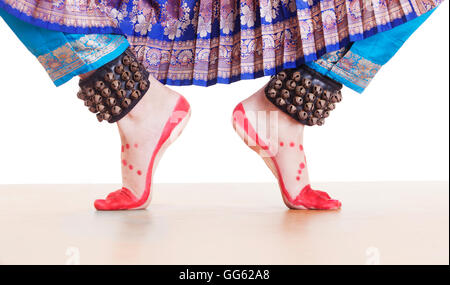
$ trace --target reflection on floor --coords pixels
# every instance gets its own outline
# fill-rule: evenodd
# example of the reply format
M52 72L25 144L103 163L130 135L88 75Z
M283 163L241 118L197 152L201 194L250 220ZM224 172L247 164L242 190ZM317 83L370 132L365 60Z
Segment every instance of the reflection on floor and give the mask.
M0 264L223 264L449 264L449 182L378 182L374 183L325 183L318 185L343 202L343 208L338 211L293 211L285 208L276 184L155 184L153 201L148 210L115 212L96 212L92 205L93 201L114 189L113 185L0 185Z

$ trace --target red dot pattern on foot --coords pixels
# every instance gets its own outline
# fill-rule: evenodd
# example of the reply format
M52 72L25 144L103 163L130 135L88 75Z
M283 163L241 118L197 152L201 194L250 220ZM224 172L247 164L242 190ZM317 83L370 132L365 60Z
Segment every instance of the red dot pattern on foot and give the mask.
M303 169L305 168L305 164L303 162L300 164L300 168Z
M294 142L291 142L290 145L290 147L295 147L295 146Z
M284 142L280 142L280 146L283 147L284 146Z
M134 169L134 166L132 164L128 164L127 160L126 159L122 159L122 163L124 167L128 166L129 169L132 170ZM132 147L128 144L127 143L124 147L122 144L122 152L125 152L125 148L128 149L129 149ZM137 170L136 173L139 176L143 175L141 170ZM136 143L134 143L133 146L134 148L138 148L140 146Z
M304 149L302 144L301 143L299 147L301 152L302 151L304 150Z

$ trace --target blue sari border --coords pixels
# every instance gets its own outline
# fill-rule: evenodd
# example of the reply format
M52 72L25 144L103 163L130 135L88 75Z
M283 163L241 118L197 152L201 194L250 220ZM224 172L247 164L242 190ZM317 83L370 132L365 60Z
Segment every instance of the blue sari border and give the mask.
M57 48L38 56L38 60L45 69L56 86L60 86L76 76L96 69L116 58L127 49L129 45L125 38L121 36L115 35L90 34L68 42L62 45Z
M60 86L69 81L74 77L97 69L104 65L113 60L123 53L129 46L128 42L124 41L115 49L111 52L105 55L98 60L90 64L85 64L78 68L66 74L58 79L53 81L56 87Z

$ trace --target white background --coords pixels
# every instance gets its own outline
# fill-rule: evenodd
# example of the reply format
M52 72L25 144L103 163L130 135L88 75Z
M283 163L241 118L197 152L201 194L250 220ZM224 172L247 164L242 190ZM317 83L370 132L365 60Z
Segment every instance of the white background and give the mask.
M344 89L344 100L323 127L307 128L304 145L308 156L311 178L316 181L438 180L448 180L449 159L449 8L447 0L407 42L397 55L383 68L363 95L358 95L348 89ZM14 35L4 22L0 21L0 180L0 184L19 183L120 183L120 141L115 125L99 124L76 97L77 79L59 88L55 88L42 67ZM235 105L261 87L269 79L264 78L225 85L216 85L212 87L179 87L173 88L186 96L193 109L193 116L183 135L167 152L161 162L155 177L157 182L259 182L274 181L272 175L259 157L248 149L234 132L230 123L232 111Z

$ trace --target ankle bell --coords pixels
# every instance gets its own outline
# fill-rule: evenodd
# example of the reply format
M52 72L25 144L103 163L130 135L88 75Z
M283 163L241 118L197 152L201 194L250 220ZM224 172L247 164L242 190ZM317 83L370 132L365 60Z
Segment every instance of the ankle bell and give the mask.
M115 59L96 70L93 74L79 82L80 90L77 94L78 98L84 101L85 106L92 112L96 114L98 121L106 121L110 123L116 122L128 114L146 93L150 86L148 78L149 74L141 64L137 60L133 52L129 48Z
M302 124L311 126L318 125L323 125L325 120L335 108L335 104L341 102L342 98L341 89L343 85L319 73L305 65L301 65L298 69L288 69L284 70L272 77L265 89L266 98L282 111L294 119Z

